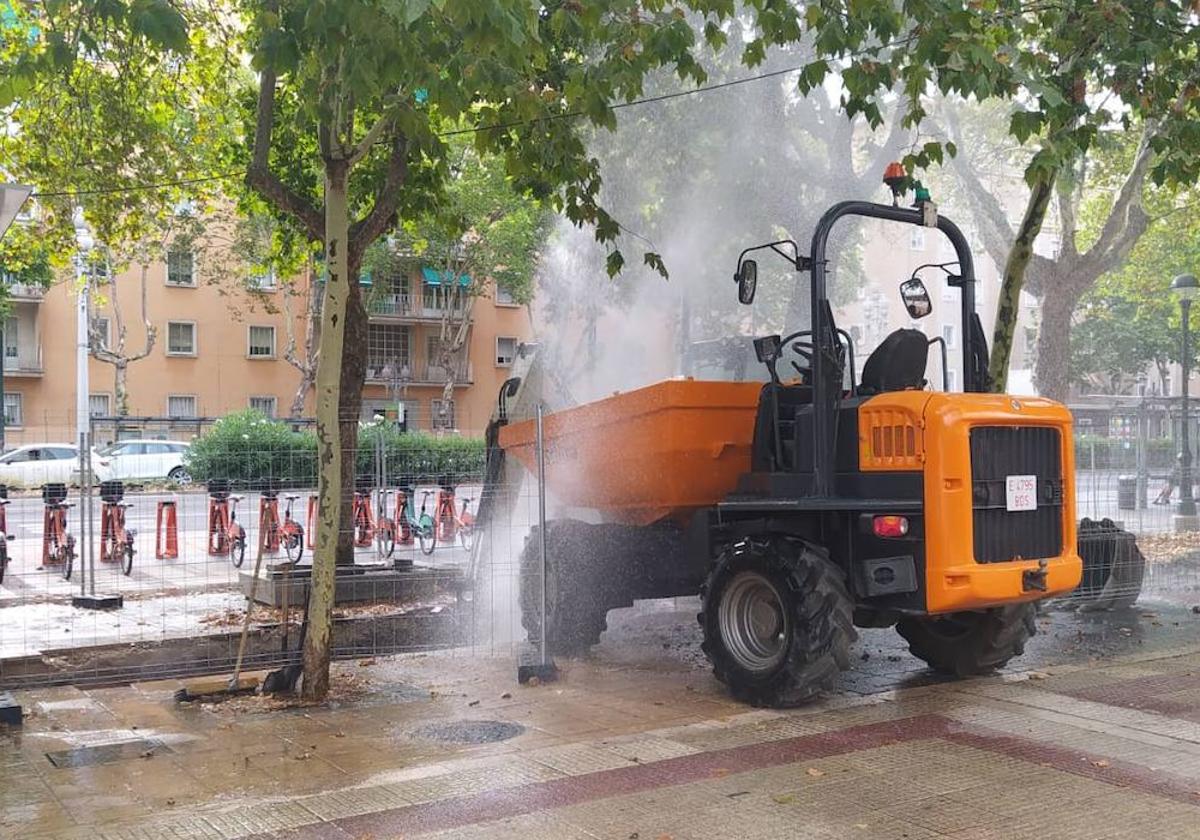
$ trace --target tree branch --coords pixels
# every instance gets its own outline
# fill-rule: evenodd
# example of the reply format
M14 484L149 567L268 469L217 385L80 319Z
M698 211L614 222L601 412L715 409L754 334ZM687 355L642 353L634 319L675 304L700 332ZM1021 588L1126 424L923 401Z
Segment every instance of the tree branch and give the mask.
M972 214L980 233L985 250L997 265L1003 265L1016 235L1007 218L1004 209L995 195L983 182L977 170L967 158L964 140L957 115L953 108L946 107L947 124L960 153L951 159L954 170L963 183Z
M1157 125L1148 122L1143 129L1135 159L1121 186L1095 243L1082 257L1080 274L1091 278L1090 282L1120 265L1149 225L1150 218L1143 208L1142 203L1145 180L1154 154L1150 143L1157 130Z
M311 239L323 242L325 234L323 214L321 210L283 182L269 167L269 156L273 126L276 77L275 71L268 66L260 75L251 163L245 177L245 183L260 194L277 208L294 216L301 224Z
M361 256L367 247L393 225L395 213L399 203L401 191L407 176L407 138L397 132L393 137L384 182L378 190L372 207L366 216L351 227L349 240L351 260Z
M383 114L371 127L367 133L352 151L349 158L349 165L353 166L369 154L375 144L379 142L392 123L393 117L389 114Z

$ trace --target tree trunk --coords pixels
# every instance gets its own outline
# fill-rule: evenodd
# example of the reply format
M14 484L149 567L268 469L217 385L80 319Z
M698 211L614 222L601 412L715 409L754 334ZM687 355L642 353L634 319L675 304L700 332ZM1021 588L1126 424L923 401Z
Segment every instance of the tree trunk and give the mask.
M129 412L128 398L127 371L128 364L127 360L121 360L114 363L114 391L115 415L123 417L128 416Z
M339 409L343 450L345 457L342 463L343 507L337 545L337 564L342 565L354 565L354 555L352 511L352 496L355 484L356 471L358 424L361 416L362 394L367 364L368 320L358 279L361 263L361 254L350 254L348 261L349 268L346 309L345 340L342 358Z
M315 550L313 554L308 632L305 641L303 695L306 699L321 700L328 691L336 558L345 492L343 463L346 454L340 412L339 394L343 373L339 366L345 341L348 291L351 282L348 261L349 210L347 200L348 166L345 161L327 159L325 163L325 220L327 273L316 383L316 403L319 507Z
M1058 172L1055 170L1034 183L1031 188L1025 212L1005 265L1001 290L997 308L989 373L995 392L1002 393L1006 390L1013 340L1018 319L1020 294L1024 284L1025 272L1033 254L1033 244L1042 227L1049 202L1054 192L1054 185Z
M1037 357L1034 368L1034 383L1040 395L1062 402L1066 399L1069 386L1069 338L1073 313L1082 294L1060 277L1053 280L1045 286L1041 304L1041 320L1037 343Z

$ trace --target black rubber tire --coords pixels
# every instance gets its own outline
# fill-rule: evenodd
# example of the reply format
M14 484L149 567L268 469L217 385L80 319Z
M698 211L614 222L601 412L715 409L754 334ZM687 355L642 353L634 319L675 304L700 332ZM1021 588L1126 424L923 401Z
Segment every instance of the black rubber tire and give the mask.
M990 673L1024 652L1025 644L1037 632L1035 604L1025 603L989 609L983 611L954 613L947 616L903 617L896 625L897 631L909 644L910 652L938 672L962 677Z
M7 552L6 547L0 547L0 585L2 585L6 568L8 564L8 557Z
M417 537L421 553L427 556L432 555L436 547L436 533L431 529L419 528L417 532Z
M123 575L130 576L133 566L134 548L131 542L126 542L123 546L123 553L124 557L123 566Z
M569 520L547 522L546 644L549 655L571 657L582 655L599 642L602 634L607 628L606 617L610 609L631 604L624 589L627 576L619 564L619 558L595 556L594 550L601 541L597 537L600 526ZM529 642L537 648L541 641L542 589L540 529L534 526L527 538L519 560L521 619Z
M235 568L240 568L243 564L245 558L246 544L246 534L244 528L239 527L238 536L233 539L230 548L230 557Z
M376 529L376 540L384 559L391 558L394 552L395 544L394 529L390 526Z
M725 547L715 561L701 589L702 609L697 617L705 635L702 648L713 667L715 677L727 686L733 697L756 706L787 707L806 703L833 688L841 672L851 666L850 646L858 638L853 623L853 604L842 571L830 561L825 550L791 537L777 536L742 540ZM789 619L784 638L785 653L775 669L758 674L743 667L731 652L720 630L719 606L729 584L744 572L756 573L770 581L784 602L783 607Z
M169 471L167 479L181 485L187 485L191 483L191 478L190 474L185 467L178 466Z
M472 525L461 526L458 530L458 539L463 549L468 552L472 550L474 538L474 530Z
M73 569L73 552L67 550L62 552L65 556L62 568L62 575L65 580L70 580Z
M1077 545L1083 564L1081 583L1074 591L1062 599L1063 605L1076 607L1086 611L1094 611L1131 608L1140 596L1145 574L1146 561L1132 534L1119 528L1109 519L1095 521L1085 518L1079 524Z
M296 534L286 534L282 537L282 541L286 556L293 565L298 564L302 556L304 548L304 542L303 531L299 530Z

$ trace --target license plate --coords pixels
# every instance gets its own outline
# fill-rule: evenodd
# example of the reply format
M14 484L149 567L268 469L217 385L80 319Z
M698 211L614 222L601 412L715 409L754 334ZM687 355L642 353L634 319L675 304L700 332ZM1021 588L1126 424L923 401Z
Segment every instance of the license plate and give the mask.
M1006 477L1006 511L1028 511L1037 509L1037 479L1035 475L1011 475Z

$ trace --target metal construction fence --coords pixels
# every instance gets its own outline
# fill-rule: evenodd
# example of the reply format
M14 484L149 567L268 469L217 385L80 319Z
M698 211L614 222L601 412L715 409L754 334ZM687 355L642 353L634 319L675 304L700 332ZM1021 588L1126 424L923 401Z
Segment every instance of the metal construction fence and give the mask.
M287 440L230 450L221 469L187 485L130 476L116 485L85 477L83 488L66 479L61 493L11 486L0 523L8 537L0 591L0 688L53 683L92 684L230 671L237 655L251 587L257 602L250 613L246 668L272 667L297 660L318 521L313 458ZM458 438L445 443L363 430L359 448L346 454L357 466L353 523L341 536L350 546L338 575L334 655L347 658L445 647L458 656L518 655L525 641L520 592L522 558L530 575L530 534L538 518L538 481L519 468L487 476L489 492L506 499L506 514L479 528L475 523L485 479L481 442ZM1069 608L1120 609L1164 599L1188 605L1200 602L1200 532L1177 530L1178 485L1165 503L1154 504L1169 486L1170 470L1117 463L1098 468L1079 462L1075 481L1081 545L1091 564L1079 591L1058 603ZM108 596L120 596L119 609L92 609ZM1111 536L1118 525L1133 534L1136 541ZM550 515L559 511L550 488Z

